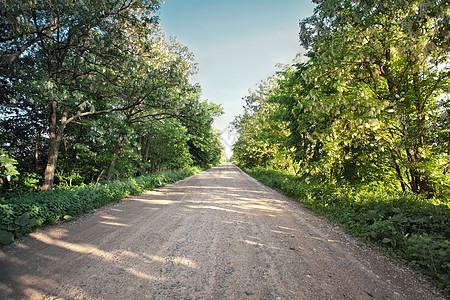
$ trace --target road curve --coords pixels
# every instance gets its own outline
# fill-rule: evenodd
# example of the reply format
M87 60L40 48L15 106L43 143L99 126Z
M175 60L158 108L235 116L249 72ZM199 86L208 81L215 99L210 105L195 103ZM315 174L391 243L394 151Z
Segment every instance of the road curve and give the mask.
M300 204L264 186L242 172L232 164L224 164L170 185L124 200L117 204L104 207L71 222L50 226L36 232L14 244L0 248L0 299L277 299L439 299L416 275L372 250L362 246L337 227L307 210Z

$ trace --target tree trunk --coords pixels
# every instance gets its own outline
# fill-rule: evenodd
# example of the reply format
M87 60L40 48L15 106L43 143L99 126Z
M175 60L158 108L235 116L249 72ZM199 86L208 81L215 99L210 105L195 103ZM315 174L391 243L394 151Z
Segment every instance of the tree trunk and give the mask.
M405 183L402 176L401 171L399 166L395 160L394 158L393 160L394 166L399 180L401 185L402 190L403 194L406 190Z
M145 174L147 170L147 165L149 153L150 148L151 144L151 136L148 136L146 139L145 148L144 148L142 161L143 163L141 169L141 175L145 175Z
M44 175L44 182L41 191L50 191L53 189L55 170L56 170L57 160L59 149L63 133L66 125L67 117L67 109L64 111L59 128L56 131L56 110L57 106L55 100L50 103L50 116L49 123L50 121L49 129L50 143L47 163Z
M100 180L103 173L104 173L104 169L103 169L98 176L96 182L98 184Z
M417 166L420 162L420 159L416 151L412 151L406 150L407 155L410 165L409 169L410 179L410 184L412 192L419 194L430 195L434 194L434 189L430 185L427 177L422 175L418 169L417 171Z
M113 159L111 162L107 171L106 177L108 181L111 180L112 176L112 172L115 166L117 158L123 145L123 139L124 139L123 135L121 135L118 140L115 149Z

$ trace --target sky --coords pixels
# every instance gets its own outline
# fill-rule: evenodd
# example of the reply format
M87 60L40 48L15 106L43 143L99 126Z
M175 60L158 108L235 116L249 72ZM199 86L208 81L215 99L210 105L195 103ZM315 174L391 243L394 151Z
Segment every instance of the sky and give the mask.
M202 99L221 105L225 114L215 120L214 127L221 132L228 158L231 153L230 147L237 135L228 132L227 127L234 117L242 113L245 103L243 98L249 94L249 89L255 90L260 83L274 74L278 69L277 64L290 64L298 53L305 53L300 45L298 37L299 29L299 20L312 15L314 4L309 0L166 0L159 11L160 21L167 35L177 37L178 41L189 48L194 55L199 71L192 79L192 83L199 83L202 88Z

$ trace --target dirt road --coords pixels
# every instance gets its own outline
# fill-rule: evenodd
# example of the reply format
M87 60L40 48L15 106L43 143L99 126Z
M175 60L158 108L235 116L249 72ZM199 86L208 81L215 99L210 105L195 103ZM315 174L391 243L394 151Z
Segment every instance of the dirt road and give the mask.
M307 211L301 205L263 186L230 164L225 164L171 185L125 200L118 204L108 206L71 222L45 228L12 245L0 248L0 299L275 299L438 299L419 280L405 269L373 251L363 247L337 227Z

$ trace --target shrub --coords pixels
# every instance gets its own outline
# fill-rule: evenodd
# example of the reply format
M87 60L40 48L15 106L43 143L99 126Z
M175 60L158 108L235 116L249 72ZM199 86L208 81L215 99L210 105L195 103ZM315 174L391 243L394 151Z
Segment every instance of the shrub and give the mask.
M328 183L312 182L308 183L307 179L298 177L285 171L266 169L259 167L243 170L251 176L278 191L305 204L305 206L335 222L351 233L365 241L382 247L388 254L406 262L436 279L446 292L450 292L450 204L448 200L429 199L413 194L403 193L388 187L381 182L357 186L339 186Z
M84 185L77 187L71 187L63 188L48 192L28 193L11 197L7 199L0 199L0 245L5 245L11 243L15 240L45 224L52 224L58 221L69 220L84 213L100 207L111 202L117 202L124 198L171 183L200 172L199 168L189 168L179 171L163 172L146 175L135 178L123 179L104 183Z

